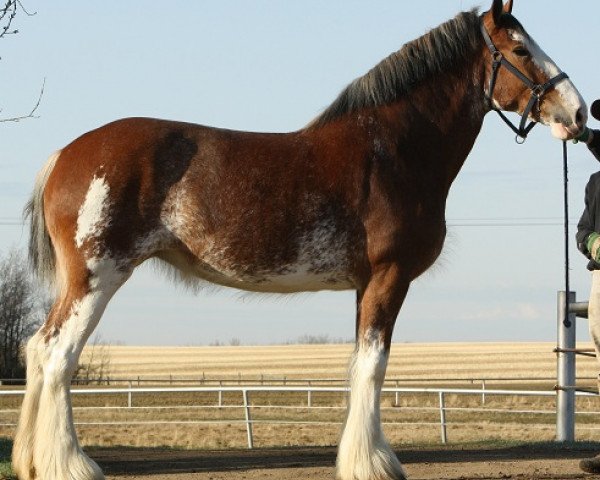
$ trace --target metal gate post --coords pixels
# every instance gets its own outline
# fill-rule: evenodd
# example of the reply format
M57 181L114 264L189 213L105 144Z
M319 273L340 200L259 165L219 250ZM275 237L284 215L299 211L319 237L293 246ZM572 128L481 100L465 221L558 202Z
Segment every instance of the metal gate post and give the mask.
M557 324L558 330L557 341L558 345L557 360L557 391L556 440L560 442L573 442L575 438L575 391L574 387L576 383L575 355L576 341L576 315L567 311L567 302L566 292L559 290L557 302ZM568 304L575 303L575 292L569 292Z

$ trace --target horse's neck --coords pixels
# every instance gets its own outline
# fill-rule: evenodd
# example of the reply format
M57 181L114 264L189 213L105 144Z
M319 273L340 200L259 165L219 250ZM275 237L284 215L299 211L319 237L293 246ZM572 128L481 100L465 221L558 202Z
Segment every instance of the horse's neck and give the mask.
M418 87L405 98L390 106L385 121L393 131L397 132L401 152L408 152L413 158L400 158L399 161L435 163L436 173L444 172L448 189L460 170L473 146L482 126L484 116L487 112L483 92L484 68L479 61L466 67L464 71L455 73L447 77L434 79Z

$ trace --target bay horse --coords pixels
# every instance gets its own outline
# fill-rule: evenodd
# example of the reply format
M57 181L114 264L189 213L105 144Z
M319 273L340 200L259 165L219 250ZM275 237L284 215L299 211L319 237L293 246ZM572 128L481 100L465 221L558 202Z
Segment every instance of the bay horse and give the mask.
M445 235L445 205L448 191L478 136L485 114L492 110L516 111L526 118L551 126L553 135L563 140L577 137L587 122L587 106L569 79L538 46L512 14L512 1L493 0L490 10L481 14L476 10L464 12L406 45L349 85L336 100L305 128L285 134L239 132L185 123L145 118L122 119L85 134L51 156L39 175L26 211L31 220L30 256L37 273L56 289L56 300L45 323L27 343L27 386L13 447L13 468L21 480L102 480L102 471L80 448L73 423L69 386L82 349L112 296L140 264L153 257L173 267L184 281L198 280L258 292L287 292L356 289L356 344L349 371L351 393L337 458L337 476L343 480L406 479L405 472L382 433L379 404L395 321L412 281L429 268L441 252Z

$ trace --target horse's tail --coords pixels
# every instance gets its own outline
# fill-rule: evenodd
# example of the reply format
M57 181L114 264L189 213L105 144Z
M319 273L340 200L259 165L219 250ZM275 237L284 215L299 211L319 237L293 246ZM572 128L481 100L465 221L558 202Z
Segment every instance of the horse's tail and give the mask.
M53 153L48 160L37 176L32 194L24 209L24 219L30 218L29 260L32 268L42 282L48 285L52 285L56 275L56 257L55 250L48 232L46 222L44 211L44 191L49 177L60 154L60 151Z

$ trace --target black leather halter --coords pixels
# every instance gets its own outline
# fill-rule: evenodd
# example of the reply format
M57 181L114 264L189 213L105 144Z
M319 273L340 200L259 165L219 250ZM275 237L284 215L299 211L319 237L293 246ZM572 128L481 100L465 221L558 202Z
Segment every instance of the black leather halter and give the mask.
M498 113L502 120L515 132L517 143L523 143L531 130L537 122L533 120L526 125L528 116L535 106L539 114L541 100L544 94L549 90L553 88L561 81L568 78L568 75L563 71L543 84L536 84L526 76L507 60L504 56L494 45L482 21L481 28L484 39L491 53L492 59L492 69L487 97L486 98L489 103L490 108ZM518 128L512 123L500 109L496 108L493 102L493 94L500 66L504 66L514 75L524 83L531 91L531 96L528 103L523 112L520 123Z

